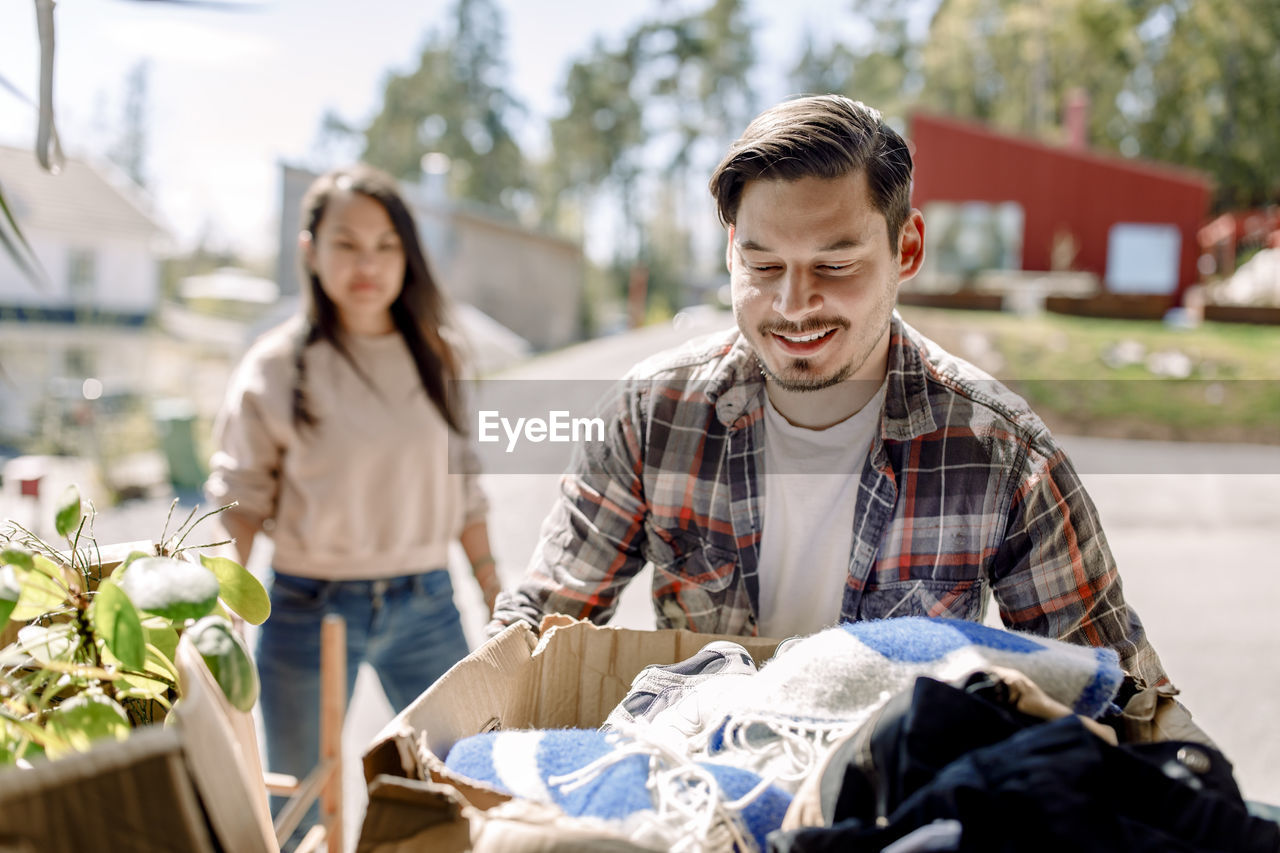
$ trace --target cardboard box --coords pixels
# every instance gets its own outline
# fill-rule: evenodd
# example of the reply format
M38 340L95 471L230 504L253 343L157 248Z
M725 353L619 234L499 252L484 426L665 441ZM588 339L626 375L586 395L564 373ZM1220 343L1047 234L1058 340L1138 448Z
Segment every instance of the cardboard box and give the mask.
M668 664L689 658L712 640L729 639L742 644L759 664L771 656L779 640L699 634L682 630L643 631L594 625L561 616L549 616L542 624L540 640L526 624L515 624L458 663L382 730L364 756L365 776L371 790L357 853L408 853L412 851L463 851L471 848L472 823L480 814L511 799L488 786L472 784L445 769L444 758L453 744L464 737L492 730L571 727L596 728L625 696L635 675L648 664Z

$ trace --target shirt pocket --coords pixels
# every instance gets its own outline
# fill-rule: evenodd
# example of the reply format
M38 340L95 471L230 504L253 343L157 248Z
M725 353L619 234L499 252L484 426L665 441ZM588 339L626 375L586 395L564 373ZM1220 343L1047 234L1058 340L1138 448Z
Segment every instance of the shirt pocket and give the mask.
M668 551L666 559L650 559L654 566L653 590L655 613L659 628L676 628L708 633L749 633L738 621L750 615L750 606L743 599L741 585L734 586L737 578L737 554L707 543L698 541L682 543L682 547Z
M971 578L962 580L913 579L869 584L862 593L856 617L861 620L908 616L946 617L977 621L983 619L986 588L979 580Z
M695 588L711 592L719 592L728 588L735 578L736 574L738 555L708 542L693 534L677 534L668 542L659 540L656 547L651 547L649 557L655 568L654 589L658 592Z

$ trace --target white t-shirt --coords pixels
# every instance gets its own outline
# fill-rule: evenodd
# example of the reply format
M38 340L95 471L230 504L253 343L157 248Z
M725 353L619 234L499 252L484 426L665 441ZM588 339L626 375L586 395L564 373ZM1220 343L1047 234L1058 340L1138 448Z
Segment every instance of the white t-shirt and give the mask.
M859 479L883 408L887 384L882 384L876 395L856 414L826 429L816 430L792 425L767 401L765 413L765 492L758 576L760 605L759 629L762 636L783 638L817 631L838 621L851 558L855 504Z

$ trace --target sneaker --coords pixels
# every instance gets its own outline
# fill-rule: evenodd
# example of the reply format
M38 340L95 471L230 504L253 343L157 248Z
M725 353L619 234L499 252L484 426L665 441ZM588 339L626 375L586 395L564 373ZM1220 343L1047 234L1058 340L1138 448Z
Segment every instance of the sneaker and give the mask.
M782 640L777 646L773 654L766 663L766 665L770 662L779 657L789 650L793 648L801 641L810 635L794 635Z
M725 683L722 679L756 675L757 671L754 661L744 647L732 641L714 641L706 645L693 656L674 664L645 666L634 678L627 695L613 710L601 727L601 731L610 731L623 726L643 722L660 723L687 737L702 731L711 721L704 710L705 703L699 700L699 686L715 678L717 686L711 691L718 694Z

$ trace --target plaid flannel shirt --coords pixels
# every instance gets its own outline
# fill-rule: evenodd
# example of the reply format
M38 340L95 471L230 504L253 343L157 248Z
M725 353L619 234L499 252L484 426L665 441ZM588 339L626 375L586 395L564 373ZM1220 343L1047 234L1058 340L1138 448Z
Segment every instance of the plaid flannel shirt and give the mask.
M1125 602L1117 570L1095 508L1069 460L1025 401L970 364L955 358L911 328L895 313L892 321L885 408L859 481L847 578L842 594L842 621L919 614L982 620L991 591L1007 627L1083 644L1114 647L1125 670L1164 693L1174 692L1136 614ZM633 369L604 407L606 440L585 445L561 483L561 494L544 524L538 545L522 583L499 599L494 626L524 619L537 628L543 614L557 612L602 623L612 615L621 589L650 561L654 566L653 597L658 626L737 635L757 634L759 551L763 513L764 385L756 358L736 330L650 358Z

